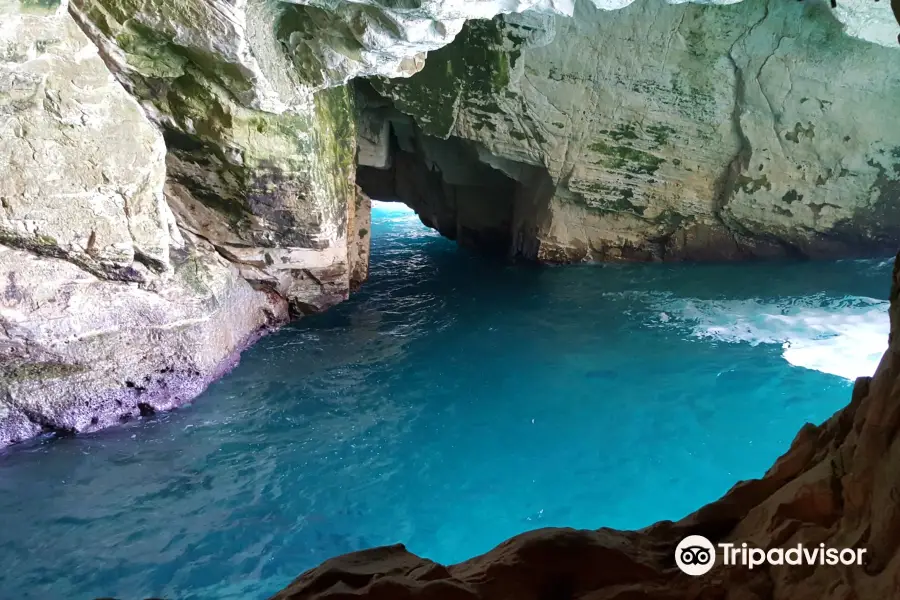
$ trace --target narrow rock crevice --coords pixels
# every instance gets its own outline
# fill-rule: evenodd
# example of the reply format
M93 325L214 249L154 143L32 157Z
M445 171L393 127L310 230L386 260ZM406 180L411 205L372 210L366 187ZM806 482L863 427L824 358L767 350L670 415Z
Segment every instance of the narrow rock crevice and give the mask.
M738 188L739 177L748 168L753 151L752 144L743 129L741 118L746 102L746 83L744 74L735 57L734 52L736 47L750 37L755 28L765 21L769 14L769 5L767 0L764 9L763 16L748 28L746 32L735 40L725 55L731 67L735 81L734 88L734 96L731 117L732 130L739 141L739 148L715 183L713 215L733 240L737 251L741 246L740 237L747 234L739 224L728 219L725 214L725 208Z

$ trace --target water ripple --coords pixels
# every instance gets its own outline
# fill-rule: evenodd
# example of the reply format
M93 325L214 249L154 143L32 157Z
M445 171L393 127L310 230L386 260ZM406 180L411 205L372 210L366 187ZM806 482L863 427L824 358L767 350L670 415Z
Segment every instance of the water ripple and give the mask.
M787 446L803 421L821 422L849 399L849 381L823 372L850 356L878 355L887 334L883 303L891 265L873 261L802 264L672 266L663 265L551 268L512 266L471 256L420 225L407 209L378 205L373 222L372 280L348 303L283 329L246 353L240 366L188 408L89 436L40 441L13 449L0 463L0 590L17 599L168 596L182 600L266 598L302 571L335 554L398 541L433 559L452 562L467 558L526 528L555 525L634 528L665 518L676 519L727 490L734 481L760 475ZM870 371L865 359L850 370Z

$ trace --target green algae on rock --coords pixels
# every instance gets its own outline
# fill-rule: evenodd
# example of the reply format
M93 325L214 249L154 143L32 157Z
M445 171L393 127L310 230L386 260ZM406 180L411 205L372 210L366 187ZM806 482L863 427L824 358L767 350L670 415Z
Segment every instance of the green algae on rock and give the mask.
M149 122L136 101L114 80L96 49L65 10L44 4L45 11L10 0L0 0L0 46L6 50L0 68L0 163L5 166L0 182L0 335L0 447L48 431L89 431L187 402L203 390L256 335L287 318L284 300L254 289L203 240L180 231L164 197L166 151L161 134Z
M317 92L295 73L272 33L264 36L258 28L274 26L275 15L254 12L248 5L244 21L211 3L172 3L165 0L125 3L102 0L72 0L73 12L105 52L113 69L139 99L163 131L168 149L168 200L181 226L208 241L228 260L235 263L248 281L284 296L297 313L321 310L346 298L350 287L348 248L356 242L346 227L350 206L356 202L354 149L355 131L352 95L343 85Z
M833 12L823 3L785 3L751 0L728 6L670 5L654 0L639 0L620 10L603 13L587 2L576 3L574 18L514 14L467 26L454 43L430 55L423 71L405 80L372 80L372 87L412 120L424 136L458 139L476 148L485 163L513 162L547 172L554 185L537 203L545 207L536 227L504 234L508 240L529 236L527 257L543 260L700 259L789 256L832 257L890 252L899 236L896 182L900 180L889 151L900 139L900 129L886 119L900 90L900 73L895 50L846 36L838 19L851 13Z

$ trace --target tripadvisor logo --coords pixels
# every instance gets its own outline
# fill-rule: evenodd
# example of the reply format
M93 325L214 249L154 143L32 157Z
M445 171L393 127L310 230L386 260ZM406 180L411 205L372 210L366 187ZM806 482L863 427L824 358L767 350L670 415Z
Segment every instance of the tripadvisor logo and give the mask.
M675 558L677 566L686 574L694 576L699 576L708 572L714 566L716 557L715 548L707 538L695 535L684 538L678 545L675 552Z
M867 549L842 548L842 549L826 547L823 543L817 546L807 547L801 544L787 548L774 548L766 550L759 548L749 547L747 543L718 543L718 549L704 536L691 535L681 540L675 551L675 561L680 570L691 576L699 576L711 571L717 560L717 555L724 566L741 566L751 569L765 564L778 566L783 565L795 566L802 565L818 566L853 565L861 566Z

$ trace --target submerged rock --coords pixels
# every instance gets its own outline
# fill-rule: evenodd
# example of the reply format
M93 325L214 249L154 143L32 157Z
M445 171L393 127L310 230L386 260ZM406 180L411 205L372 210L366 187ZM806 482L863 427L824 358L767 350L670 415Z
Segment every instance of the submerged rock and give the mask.
M893 274L890 344L874 376L857 379L849 405L820 426L806 425L797 435L790 448L761 479L739 482L725 496L676 523L661 522L639 531L544 529L522 534L481 556L448 568L412 554L401 545L372 549L335 558L302 575L272 600L330 598L513 599L520 600L556 598L693 600L714 598L788 600L804 599L895 598L900 574L900 507L895 500L900 492L900 324L900 258ZM703 535L714 544L731 543L759 548L820 547L865 549L863 566L792 565L747 567L722 565L721 554L712 570L698 578L685 575L675 566L675 547L687 535Z

